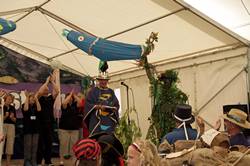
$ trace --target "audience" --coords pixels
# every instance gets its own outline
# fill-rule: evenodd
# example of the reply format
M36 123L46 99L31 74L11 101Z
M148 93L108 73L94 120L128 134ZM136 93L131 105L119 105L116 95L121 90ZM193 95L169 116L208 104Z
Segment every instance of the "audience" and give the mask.
M228 113L223 115L224 120L225 128L229 135L230 140L230 144L231 146L236 145L240 145L249 146L246 138L242 132L242 129L250 129L250 124L247 120L247 114L243 111L238 109L232 108Z
M39 134L39 123L38 112L42 111L41 110L41 106L38 100L36 95L33 93L29 93L26 91L25 90L25 95L26 97L25 102L22 106L23 118L24 131L23 129L24 135L24 166L36 166L37 159L36 155L37 155L38 144Z
M101 166L101 148L98 142L92 139L82 139L80 140L74 144L73 148L72 148L76 158L77 158L77 160L75 164L77 166Z
M4 136L6 140L6 147L5 151L6 157L6 166L8 166L10 165L11 157L13 154L14 149L15 133L16 114L16 111L14 106L12 105L14 100L14 96L10 94L6 94L4 97L4 105L3 109L4 113L4 125L3 123Z
M163 137L162 142L165 140L167 140L169 144L173 144L178 140L194 140L198 138L199 136L197 130L192 128L191 125L195 120L194 116L192 114L192 108L190 105L184 104L180 104L178 105L177 105L174 113L173 116L176 123L176 127L172 132L168 133ZM201 120L197 121L201 131L204 131L204 124Z
M73 154L71 149L73 145L79 138L79 128L81 127L82 123L82 116L80 110L79 112L79 108L81 105L81 101L79 97L75 94L74 93L72 89L71 93L67 94L65 99L62 103L62 105L61 109L62 113L61 118L59 122L59 131L60 151L60 165L63 165L64 161L63 163L64 158L73 157Z

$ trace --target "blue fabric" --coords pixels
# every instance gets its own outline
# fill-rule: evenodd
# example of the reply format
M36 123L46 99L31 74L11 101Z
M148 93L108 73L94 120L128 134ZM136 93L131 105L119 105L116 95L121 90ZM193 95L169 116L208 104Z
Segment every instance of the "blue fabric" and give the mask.
M88 128L90 135L91 135L102 132L111 133L115 132L115 127L116 127L119 120L119 115L118 111L120 106L119 107L119 102L115 95L114 91L110 88L102 89L98 87L93 87L88 93L87 98L86 96L86 101L84 110L85 114L84 120ZM103 105L117 108L116 110L108 108L105 109L106 114L103 114L102 111L95 109L95 105Z
M236 145L240 145L249 146L246 138L243 134L244 133L239 133L235 135L230 137L230 144L231 146Z
M181 128L177 128L173 129L173 131L167 134L162 138L162 142L166 139L170 144L174 144L177 140L186 140L184 128L183 127ZM195 129L193 129L189 127L187 127L187 131L189 140L195 140L197 136L197 130Z
M16 24L14 22L10 21L0 18L0 35L3 35L10 32L15 30L16 28Z
M97 41L97 38L89 35L85 33L81 33L74 31L70 31L67 35L67 39L77 47L79 48L90 55L93 55L99 59L103 61L125 60L136 60L140 59L142 52L142 48L140 45L136 45L128 44L112 41L107 40L100 38Z

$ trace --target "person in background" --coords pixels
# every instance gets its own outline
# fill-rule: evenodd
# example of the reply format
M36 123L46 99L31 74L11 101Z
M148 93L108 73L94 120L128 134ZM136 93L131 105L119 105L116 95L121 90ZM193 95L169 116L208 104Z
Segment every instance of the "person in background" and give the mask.
M41 110L41 107L36 95L33 93L29 93L26 91L24 92L26 97L25 102L22 106L23 117L24 131L24 166L36 166L36 159L38 144L39 134L39 125L38 112L42 111Z
M61 107L62 113L61 118L59 122L59 131L60 151L60 165L64 165L64 163L63 159L66 158L73 157L72 147L75 142L79 139L79 128L81 127L82 123L82 117L81 113L79 109L81 105L81 99L72 91L68 94L67 94L65 99L62 103L62 109Z
M14 149L15 131L16 115L16 111L14 106L12 105L14 100L14 96L10 94L6 94L4 97L4 105L3 109L4 113L4 122L3 126L4 132L4 136L6 140L6 151L5 149L6 157L6 165L9 166L11 161L11 157L13 154Z
M55 82L55 80L56 70L55 70L52 75L49 76L46 81L40 88L38 91L37 95L41 106L41 111L40 111L38 116L40 124L39 125L40 130L39 135L39 139L37 155L37 163L39 166L42 162L43 158L45 159L45 164L49 166L53 166L52 161L51 163L52 147L52 141L53 125L54 121L53 110L53 106L56 98L59 93L59 89ZM52 94L49 94L49 86L48 88L49 81L52 85Z
M192 128L191 125L195 120L194 116L192 114L192 108L190 105L184 104L179 104L178 106L177 104L175 111L173 115L174 118L176 123L176 127L172 132L168 133L163 137L162 142L165 140L167 140L169 144L173 144L178 140L194 140L198 138L199 136L197 130ZM204 124L200 117L198 118L200 118L197 122L201 132L204 132Z
M247 120L247 114L243 111L242 110L233 108L228 113L223 115L225 127L227 132L228 132L230 140L230 144L231 146L236 145L240 145L249 146L246 137L243 135L242 130L243 129L250 129L250 124Z
M74 153L77 160L75 164L75 166L101 166L101 161L102 163L101 156L101 147L98 142L92 139L88 139L82 139L75 143L72 149Z
M1 104L2 100L2 97L7 94L6 93L5 91L1 89L0 92L0 110L1 112L1 108L2 104L1 106L2 102ZM0 133L0 143L4 141L4 134L2 133Z

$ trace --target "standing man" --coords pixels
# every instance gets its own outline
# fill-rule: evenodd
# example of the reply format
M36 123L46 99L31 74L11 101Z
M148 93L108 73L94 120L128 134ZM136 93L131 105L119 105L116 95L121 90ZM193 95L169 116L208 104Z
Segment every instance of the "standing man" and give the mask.
M107 86L109 78L106 72L99 74L99 75L96 79L98 83L98 85L92 88L87 95L86 100L84 114L85 112L84 120L88 128L89 132L89 136L91 136L94 134L102 132L110 133L114 133L116 125L118 124L119 116L118 109L119 111L119 104L118 100L115 95L114 91Z
M40 119L40 126L39 139L37 155L37 163L39 166L42 162L43 157L45 160L45 164L49 166L53 166L52 161L51 163L52 147L52 142L53 124L54 120L53 111L53 106L56 98L59 92L59 88L56 86L55 81L56 70L54 70L53 74L48 77L46 81L40 88L37 95L41 106L41 111L38 118ZM49 94L49 86L48 88L49 81L52 85L52 94Z

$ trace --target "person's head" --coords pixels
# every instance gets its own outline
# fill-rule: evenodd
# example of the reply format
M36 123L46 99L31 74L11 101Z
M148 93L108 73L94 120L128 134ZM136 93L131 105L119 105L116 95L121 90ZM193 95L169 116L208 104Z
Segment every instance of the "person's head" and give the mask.
M124 150L123 146L119 139L113 134L102 132L101 133L97 133L92 135L91 138L96 139L96 141L100 144L102 151L102 166L113 166L120 165L121 162L123 162ZM113 157L110 157L111 156Z
M101 88L107 88L107 86L109 79L109 75L108 77L107 73L101 73L97 76L96 80L98 81L98 86Z
M241 128L243 128L250 129L250 124L247 120L247 114L243 111L238 109L232 108L228 113L223 115L225 127L227 132L230 134L228 135L236 134L240 132L241 132Z
M92 139L82 139L80 140L74 144L72 149L76 157L79 162L78 166L100 166L101 164L101 148L98 142Z
M5 95L4 98L5 105L11 105L9 104L13 103L14 99L14 96L13 95L8 93L8 94Z
M34 104L35 102L35 94L34 93L30 93L29 96L29 104Z
M178 104L176 107L175 111L174 112L173 116L175 119L177 127L184 122L187 124L189 124L193 123L195 119L193 115L192 114L192 107L190 105L186 104Z
M156 147L153 143L148 140L140 140L136 141L129 146L127 154L128 158L128 166L158 166L160 163L160 157L158 156L158 152Z

